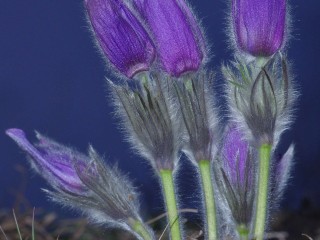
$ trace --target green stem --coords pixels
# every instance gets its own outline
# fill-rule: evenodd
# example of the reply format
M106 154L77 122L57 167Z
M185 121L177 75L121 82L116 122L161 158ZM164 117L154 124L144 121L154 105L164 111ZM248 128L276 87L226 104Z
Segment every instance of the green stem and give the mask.
M237 229L238 232L241 240L249 240L249 231L247 227L244 225L242 224L238 226Z
M152 240L153 238L151 234L149 232L144 223L141 222L141 221L130 218L129 220L129 224L134 232L135 232L139 235L145 240Z
M203 188L205 204L206 216L206 220L207 232L208 240L217 240L216 218L216 214L215 203L213 187L211 173L211 165L209 160L201 160L200 162L199 160L199 165L202 183L202 188Z
M268 62L268 58L262 57L258 57L256 61L257 65L261 68L265 67L266 63Z
M148 73L145 71L141 71L143 72L139 72L138 74L134 76L134 80L135 79L139 80L142 84L143 85L148 85L148 78L149 80Z
M162 169L164 170L160 170L160 174L164 193L165 200L169 223L170 229L170 239L173 240L180 240L181 238L179 217L177 207L175 191L174 186L172 170Z
M265 227L266 221L267 208L268 192L269 173L270 169L270 158L272 145L268 144L263 144L260 146L259 153L260 157L259 164L259 175L258 186L256 211L255 222L254 235L256 238L256 240L263 240L264 236Z

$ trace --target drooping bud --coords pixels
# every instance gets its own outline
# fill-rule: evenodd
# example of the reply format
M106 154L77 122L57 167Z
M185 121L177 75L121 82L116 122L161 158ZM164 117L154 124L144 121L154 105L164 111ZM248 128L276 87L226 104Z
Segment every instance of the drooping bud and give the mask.
M172 76L179 77L181 74L192 71L197 71L201 64L203 57L203 37L192 12L186 4L184 0L166 0L162 1L146 0L132 0L134 5L145 21L151 32L155 43L163 70L170 74Z
M65 147L49 139L37 134L37 136L39 143L33 146L27 139L24 132L19 129L8 129L5 133L16 142L20 148L24 150L30 158L31 164L37 172L41 174L56 190L78 194L85 194L88 190L79 178L76 171L73 166L75 160L81 169L85 168L89 158L73 150Z
M104 164L99 155L90 147L88 156L82 154L74 150L61 145L55 142L50 139L37 134L39 142L33 145L27 140L24 132L19 129L9 129L5 132L10 137L27 153L34 168L56 191L51 191L45 190L52 200L64 205L83 212L92 222L105 225L108 227L119 228L130 232L136 236L139 240L143 239L139 231L136 227L136 223L145 230L144 234L148 234L150 239L154 239L154 235L150 228L144 224L139 215L139 206L138 195L131 183L126 177L122 175L116 167L110 167Z
M124 1L120 0L85 0L86 7L88 12L89 19L93 29L96 38L103 52L109 61L123 74L129 78L132 78L136 73L147 70L149 69L155 57L155 49L153 43L145 29L133 13L128 7Z
M286 28L286 0L232 0L232 18L233 30L237 46L240 50L253 56L258 57L269 57L278 51L283 45Z

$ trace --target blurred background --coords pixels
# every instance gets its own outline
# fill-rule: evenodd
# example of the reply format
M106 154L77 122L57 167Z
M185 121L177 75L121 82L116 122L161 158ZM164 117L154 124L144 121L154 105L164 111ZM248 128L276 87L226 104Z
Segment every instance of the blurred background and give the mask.
M0 0L0 208L11 208L15 206L17 199L32 207L44 208L50 211L56 211L59 216L77 216L48 202L41 189L49 187L44 181L30 171L25 157L15 144L4 133L6 129L14 127L24 129L30 139L34 139L34 129L60 142L86 152L89 142L111 163L117 162L122 170L129 175L142 194L142 205L147 219L163 212L158 183L144 160L136 156L125 141L113 113L114 110L107 95L106 77L112 77L95 47L87 25L82 1L78 0L59 1L55 0ZM320 43L320 2L312 0L290 0L293 23L293 28L288 54L300 93L295 122L290 130L284 135L279 151L283 153L292 141L296 146L296 157L293 175L281 206L281 210L292 212L320 208L320 99L319 95L320 85L320 69L319 65ZM202 22L211 45L213 54L210 65L217 74L217 91L221 91L222 80L219 73L221 64L230 59L231 51L228 47L225 34L227 5L224 0L193 0L191 3ZM180 189L185 207L195 207L197 194L194 174L186 162L186 172L180 176ZM186 195L183 189L188 189Z

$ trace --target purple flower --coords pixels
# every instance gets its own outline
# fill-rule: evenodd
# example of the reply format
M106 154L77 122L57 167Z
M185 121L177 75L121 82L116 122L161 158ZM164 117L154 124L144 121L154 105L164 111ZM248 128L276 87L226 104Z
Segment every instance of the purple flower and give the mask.
M153 43L145 29L139 21L129 9L123 1L119 0L85 0L88 15L98 42L104 53L111 63L123 74L130 78L131 78L137 73L143 71L148 70L153 62L155 55L155 51Z
M19 129L7 129L6 134L14 140L19 146L23 150L27 153L31 160L32 165L38 173L48 181L56 190L78 194L84 194L87 190L86 186L82 182L78 176L77 172L74 167L75 162L77 164L79 169L84 169L89 159L85 156L61 145L49 139L37 134L38 144L33 145L28 141L23 131Z
M225 134L222 149L222 166L223 184L219 185L219 186L231 210L233 217L237 224L239 226L243 224L248 228L252 219L253 213L253 207L255 196L255 172L253 154L248 142L244 138L244 136L240 129L234 123L229 125Z
M233 28L237 45L239 49L254 56L269 57L278 51L283 44L286 21L286 0L232 0L232 18Z
M236 185L243 185L248 180L252 180L250 176L248 176L249 172L248 165L249 158L249 148L248 141L244 140L243 135L240 131L234 124L228 127L224 140L222 152L223 162L224 167L223 168L227 175L231 184Z
M160 1L150 0L132 0L136 8L149 27L156 45L160 62L164 71L173 76L178 77L182 74L191 71L197 71L199 68L203 58L203 37L200 29L191 11L184 0L164 0Z

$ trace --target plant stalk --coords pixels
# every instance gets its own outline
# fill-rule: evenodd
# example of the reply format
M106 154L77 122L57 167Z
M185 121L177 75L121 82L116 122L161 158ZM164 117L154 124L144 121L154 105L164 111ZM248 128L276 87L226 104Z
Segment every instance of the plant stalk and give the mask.
M172 170L165 169L161 169L160 172L161 179L164 195L168 217L169 226L170 230L170 239L173 240L181 240L180 225L179 217L178 213L177 206L175 191L173 179L173 174Z
M254 230L254 235L256 240L263 240L264 236L266 221L267 213L268 189L270 166L270 158L272 145L268 144L262 144L259 149L259 172L258 187L256 207L256 212Z
M249 240L249 229L244 225L242 224L238 226L237 229L238 232L240 237L240 240Z
M199 162L199 166L201 178L202 187L204 194L205 205L206 219L206 227L208 240L217 240L216 216L216 208L215 203L213 186L212 181L212 177L211 164L209 160L202 160L200 161Z
M129 224L134 232L135 232L145 240L152 240L154 239L146 227L146 225L139 220L131 219L130 217L129 222Z

